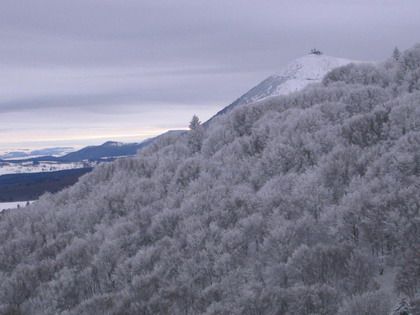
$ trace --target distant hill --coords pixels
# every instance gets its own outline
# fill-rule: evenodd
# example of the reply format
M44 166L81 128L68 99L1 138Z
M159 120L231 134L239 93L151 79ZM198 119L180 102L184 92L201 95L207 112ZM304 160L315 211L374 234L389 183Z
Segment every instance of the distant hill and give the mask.
M94 164L88 163L88 167L69 169L56 171L10 174L0 176L0 202L23 201L37 199L46 192L56 192L61 190L76 183L79 177L91 171ZM11 160L3 161L6 163L12 163L16 164L31 162L33 163L42 162L73 163L88 160L98 162L104 161L109 162L123 156L133 156L140 150L152 144L156 141L163 138L180 135L186 131L180 130L173 130L153 138L148 139L140 143L130 143L126 144L118 142L109 141L97 146L89 146L82 149L65 155L61 157L50 156L46 156L27 159Z
M53 148L48 148L33 150L21 150L6 152L2 154L0 154L0 159L13 159L30 158L38 156L61 156L75 150L71 147L51 147Z
M86 147L74 152L69 153L59 158L60 161L69 162L73 162L87 160L99 160L105 158L109 158L121 156L126 156L135 155L139 149L149 144L151 138L140 143L129 143L127 144L119 142L109 141L97 146L90 146Z
M47 155L24 159L7 160L7 163L39 162L44 161L50 161L66 163L71 162L81 162L86 160L93 161L97 161L112 160L118 157L135 155L139 150L149 145L161 137L170 134L180 134L186 131L181 130L172 130L163 134L143 141L139 143L125 143L112 141L108 141L100 145L88 146L76 151L68 153L62 156ZM2 162L1 158L0 162Z
M63 156L58 158L58 161L67 162L76 162L86 160L97 160L120 157L123 156L130 156L134 155L141 149L149 145L162 136L169 134L173 134L182 133L185 131L179 130L172 130L153 138L147 139L139 143L126 143L111 141L106 142L101 145L95 146L89 146L74 152L69 153Z

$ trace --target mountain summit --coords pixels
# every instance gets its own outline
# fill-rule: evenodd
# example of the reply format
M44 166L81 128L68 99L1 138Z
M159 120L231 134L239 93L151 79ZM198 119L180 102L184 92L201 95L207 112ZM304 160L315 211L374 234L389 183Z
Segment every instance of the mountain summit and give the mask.
M342 66L352 63L360 63L357 61L334 57L321 54L309 54L291 62L283 69L278 73L267 78L240 97L231 104L220 111L216 115L224 114L237 106L246 104L261 100L268 97L284 95L301 90L309 84L321 82L322 79L327 73L336 68Z

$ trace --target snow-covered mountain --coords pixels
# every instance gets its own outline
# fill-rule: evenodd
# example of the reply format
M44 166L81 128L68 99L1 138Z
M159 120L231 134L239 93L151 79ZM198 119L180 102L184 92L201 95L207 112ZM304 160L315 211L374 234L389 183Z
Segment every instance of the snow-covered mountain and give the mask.
M291 62L283 69L279 72L267 78L240 97L231 104L220 111L216 115L224 114L237 106L250 103L261 100L268 97L284 95L301 90L309 84L320 82L327 73L334 69L354 62L359 63L359 61L357 61L329 56L325 55L309 54Z
M306 91L243 106L238 114L231 112L217 119L207 129L196 128L163 138L133 158L126 158L97 167L73 186L56 194L46 194L30 206L0 214L0 314L88 315L93 314L226 314L349 315L372 314L420 314L420 210L419 177L420 127L419 95L420 45L396 57L392 57L384 63L351 67ZM12 184L16 187L15 176L0 177L0 201ZM26 185L19 185L21 200L35 200ZM29 177L34 192L39 180Z
M48 155L49 156L56 156L56 157L64 155L71 152L75 150L73 147L53 147L49 148L46 148L35 150L24 149L12 151L0 152L0 159L27 159L33 157L44 156Z

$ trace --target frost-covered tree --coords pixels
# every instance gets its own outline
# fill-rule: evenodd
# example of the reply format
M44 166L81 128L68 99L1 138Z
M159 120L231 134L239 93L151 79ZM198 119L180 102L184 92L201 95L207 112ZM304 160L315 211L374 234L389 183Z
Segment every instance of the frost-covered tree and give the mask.
M197 152L201 150L202 143L203 139L203 128L199 119L198 116L194 115L191 120L189 126L190 130L188 134L188 145L192 151L193 152Z
M392 56L395 61L399 61L401 57L401 53L399 49L397 48L399 47L395 47L393 51L393 52Z
M338 313L340 315L371 314L388 314L390 310L390 302L389 298L385 293L379 292L374 291L372 292L368 292L364 294L351 297L346 301L343 304Z

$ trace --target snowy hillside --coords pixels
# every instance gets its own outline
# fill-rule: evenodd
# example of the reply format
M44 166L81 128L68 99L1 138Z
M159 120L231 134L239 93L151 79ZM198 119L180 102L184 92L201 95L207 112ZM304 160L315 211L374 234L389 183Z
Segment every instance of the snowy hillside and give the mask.
M2 212L0 216L0 314L85 315L97 314L120 315L142 314L205 315L301 315L420 314L420 109L420 45L381 64L354 64L329 72L320 84L309 87L300 92L241 106L215 120L205 128L193 119L189 132L162 136L133 157L100 164L71 187L56 194L47 194L28 207Z
M267 78L240 97L231 104L216 114L215 116L228 112L237 106L259 101L268 97L284 95L301 90L309 84L320 82L327 73L336 68L342 66L352 63L359 63L361 62L352 60L323 55L309 54L291 62L283 69L276 74Z
M324 55L309 54L293 61L277 74L273 75L269 77L245 94L238 99L240 104L245 104L264 99L264 98L272 96L284 95L301 90L309 84L320 82L325 75L330 71L338 67L346 65L356 61Z

